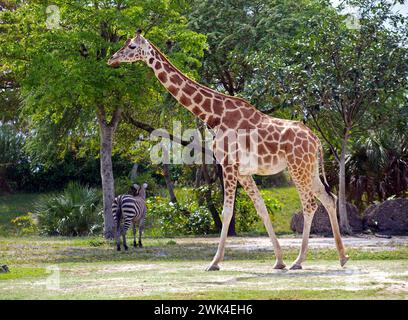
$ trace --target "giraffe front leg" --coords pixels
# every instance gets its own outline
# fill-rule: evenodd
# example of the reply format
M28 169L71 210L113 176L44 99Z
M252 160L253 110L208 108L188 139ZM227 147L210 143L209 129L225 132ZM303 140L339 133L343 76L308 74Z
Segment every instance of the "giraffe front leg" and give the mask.
M264 224L273 245L274 251L276 257L276 261L273 267L275 269L285 269L286 267L283 261L283 257L281 248L278 240L275 234L266 206L257 186L255 182L251 176L245 175L239 175L238 179L240 183L243 187L245 191L251 199L259 216L260 216Z
M236 173L232 166L224 168L224 203L222 215L222 229L219 243L217 251L210 265L205 271L219 271L219 262L223 261L225 250L225 245L227 237L229 226L232 218L235 196L236 185L237 183Z

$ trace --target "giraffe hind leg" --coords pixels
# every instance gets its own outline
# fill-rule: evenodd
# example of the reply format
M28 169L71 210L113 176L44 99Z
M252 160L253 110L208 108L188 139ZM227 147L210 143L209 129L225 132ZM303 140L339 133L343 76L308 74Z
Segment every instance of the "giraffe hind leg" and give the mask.
M310 154L305 157L300 158L299 155L302 155L303 150L297 150L294 152L299 156L288 158L288 168L301 200L304 221L303 225L302 240L300 251L297 258L290 267L291 270L302 269L302 262L305 261L307 252L311 226L312 222L317 206L312 184L313 177L318 167L317 159Z
M292 270L302 269L302 263L306 258L310 233L311 226L314 215L317 209L317 205L313 194L310 190L309 192L300 192L301 196L301 200L303 209L303 215L304 221L303 226L302 241L301 248L299 254L297 258L293 263L289 269Z
M336 204L337 200L335 196L327 191L324 185L320 179L318 175L316 175L313 180L313 190L315 195L320 201L323 205L328 213L331 225L336 247L339 255L340 263L342 267L346 264L349 258L345 253L345 249L342 241L338 222L337 217L336 208Z

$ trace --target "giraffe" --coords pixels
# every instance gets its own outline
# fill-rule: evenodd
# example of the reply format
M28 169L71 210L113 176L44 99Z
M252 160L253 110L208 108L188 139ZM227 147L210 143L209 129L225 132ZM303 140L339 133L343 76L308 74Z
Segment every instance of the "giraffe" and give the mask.
M274 118L262 113L244 99L222 94L190 79L176 68L155 45L143 37L139 29L133 38L128 39L123 47L109 59L108 65L118 67L121 62L143 61L151 68L159 81L178 102L200 119L215 133L213 149L216 159L223 168L224 186L224 199L222 215L222 228L217 251L206 271L215 271L220 269L219 264L224 258L225 247L229 225L233 214L236 187L239 182L253 202L257 212L263 222L273 246L276 259L273 269L286 269L281 248L274 231L267 209L254 180L252 174L271 175L282 171L287 168L297 189L302 203L304 223L300 253L289 269L302 269L302 262L305 261L312 219L317 208L316 198L322 203L328 212L341 266L345 265L349 257L345 253L339 229L336 212L336 196L329 191L324 172L322 146L316 135L301 122ZM240 161L239 155L243 153L242 146L238 144L233 148L225 142L227 131L256 132L257 166L249 166ZM250 133L246 133L243 138L250 143L254 140ZM319 165L322 171L323 183L320 178Z

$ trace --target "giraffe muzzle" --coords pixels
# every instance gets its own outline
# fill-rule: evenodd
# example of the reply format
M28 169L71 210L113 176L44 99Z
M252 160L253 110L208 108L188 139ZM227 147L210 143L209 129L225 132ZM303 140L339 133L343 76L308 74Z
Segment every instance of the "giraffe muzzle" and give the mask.
M110 59L109 59L107 63L110 67L117 68L119 67L120 63L117 59L112 58Z

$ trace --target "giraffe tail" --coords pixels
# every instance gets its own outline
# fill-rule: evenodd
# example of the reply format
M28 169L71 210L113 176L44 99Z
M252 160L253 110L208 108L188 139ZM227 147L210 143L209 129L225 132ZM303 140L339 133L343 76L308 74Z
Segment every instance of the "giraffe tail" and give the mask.
M319 165L320 165L323 178L323 184L327 193L333 198L335 198L327 181L327 180L324 167L324 155L322 145L319 141L319 151L320 155L319 160Z

